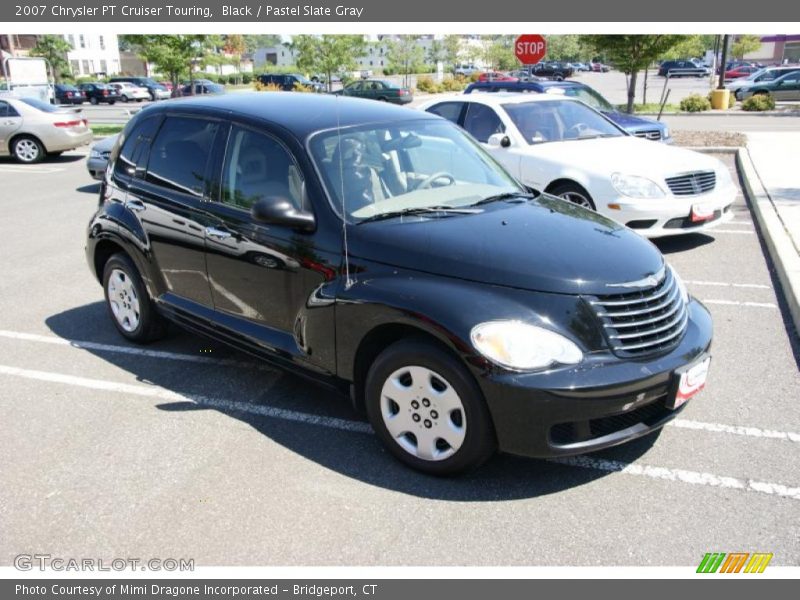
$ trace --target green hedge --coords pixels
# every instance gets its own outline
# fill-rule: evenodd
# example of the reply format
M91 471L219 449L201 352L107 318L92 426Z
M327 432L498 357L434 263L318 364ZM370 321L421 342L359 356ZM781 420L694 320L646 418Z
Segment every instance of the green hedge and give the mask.
M691 94L680 101L679 106L680 110L686 112L701 112L711 110L711 103L709 99L699 94Z
M775 100L770 94L757 94L745 100L742 104L742 109L746 111L766 111L775 109Z

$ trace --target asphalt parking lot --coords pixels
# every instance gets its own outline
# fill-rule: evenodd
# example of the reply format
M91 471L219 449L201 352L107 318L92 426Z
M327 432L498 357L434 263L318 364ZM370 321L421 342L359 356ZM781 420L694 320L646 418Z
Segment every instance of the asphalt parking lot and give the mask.
M697 565L706 552L773 552L772 566L800 563L800 423L800 352L747 203L740 194L734 208L735 219L710 233L661 241L658 245L715 317L713 359L707 389L661 434L597 454L555 462L500 456L474 475L447 481L406 470L387 454L345 400L289 374L278 372L218 344L174 328L167 340L145 347L130 346L115 332L102 303L102 289L89 272L83 256L85 228L97 202L97 184L87 177L84 149L38 165L24 166L0 158L4 213L0 226L0 386L0 454L0 565L10 565L17 554L49 553L61 557L193 557L198 565Z

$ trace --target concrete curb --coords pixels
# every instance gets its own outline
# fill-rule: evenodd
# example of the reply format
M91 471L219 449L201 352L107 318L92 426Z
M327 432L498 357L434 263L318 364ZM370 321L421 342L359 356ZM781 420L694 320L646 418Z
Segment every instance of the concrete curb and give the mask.
M724 110L710 110L712 111L692 112L663 112L661 117L668 116L695 117L706 117L710 116L715 117L748 116L763 117L780 116L793 117L800 116L800 110L792 110L754 111L732 110L722 111ZM634 116L642 116L657 117L659 112L636 112Z
M742 148L738 146L686 146L682 148L702 153L717 154L736 154Z
M751 157L747 148L742 148L737 152L736 163L743 180L745 189L765 240L768 252L775 266L777 275L794 325L794 335L800 335L800 256L797 249L768 193L763 186Z

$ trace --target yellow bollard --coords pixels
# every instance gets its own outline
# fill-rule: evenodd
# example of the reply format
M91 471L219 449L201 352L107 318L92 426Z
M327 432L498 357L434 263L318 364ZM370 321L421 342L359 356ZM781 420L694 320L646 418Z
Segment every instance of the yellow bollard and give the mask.
M730 91L726 89L716 89L712 91L711 98L711 105L712 109L720 109L725 110L729 108L729 103Z

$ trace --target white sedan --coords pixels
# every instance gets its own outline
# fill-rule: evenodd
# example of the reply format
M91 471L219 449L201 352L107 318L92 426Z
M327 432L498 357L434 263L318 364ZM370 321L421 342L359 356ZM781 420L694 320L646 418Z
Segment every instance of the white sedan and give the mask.
M138 102L145 100L149 100L151 97L147 88L141 87L129 82L118 82L110 84L110 85L114 86L119 93L123 102L126 102L134 100Z
M664 144L655 144L629 135L601 114L578 100L547 94L536 95L493 93L453 97L424 104L420 108L448 119L466 129L513 175L526 185L595 210L649 237L655 237L695 232L709 229L731 218L730 207L735 198L736 188L725 165L711 156Z

